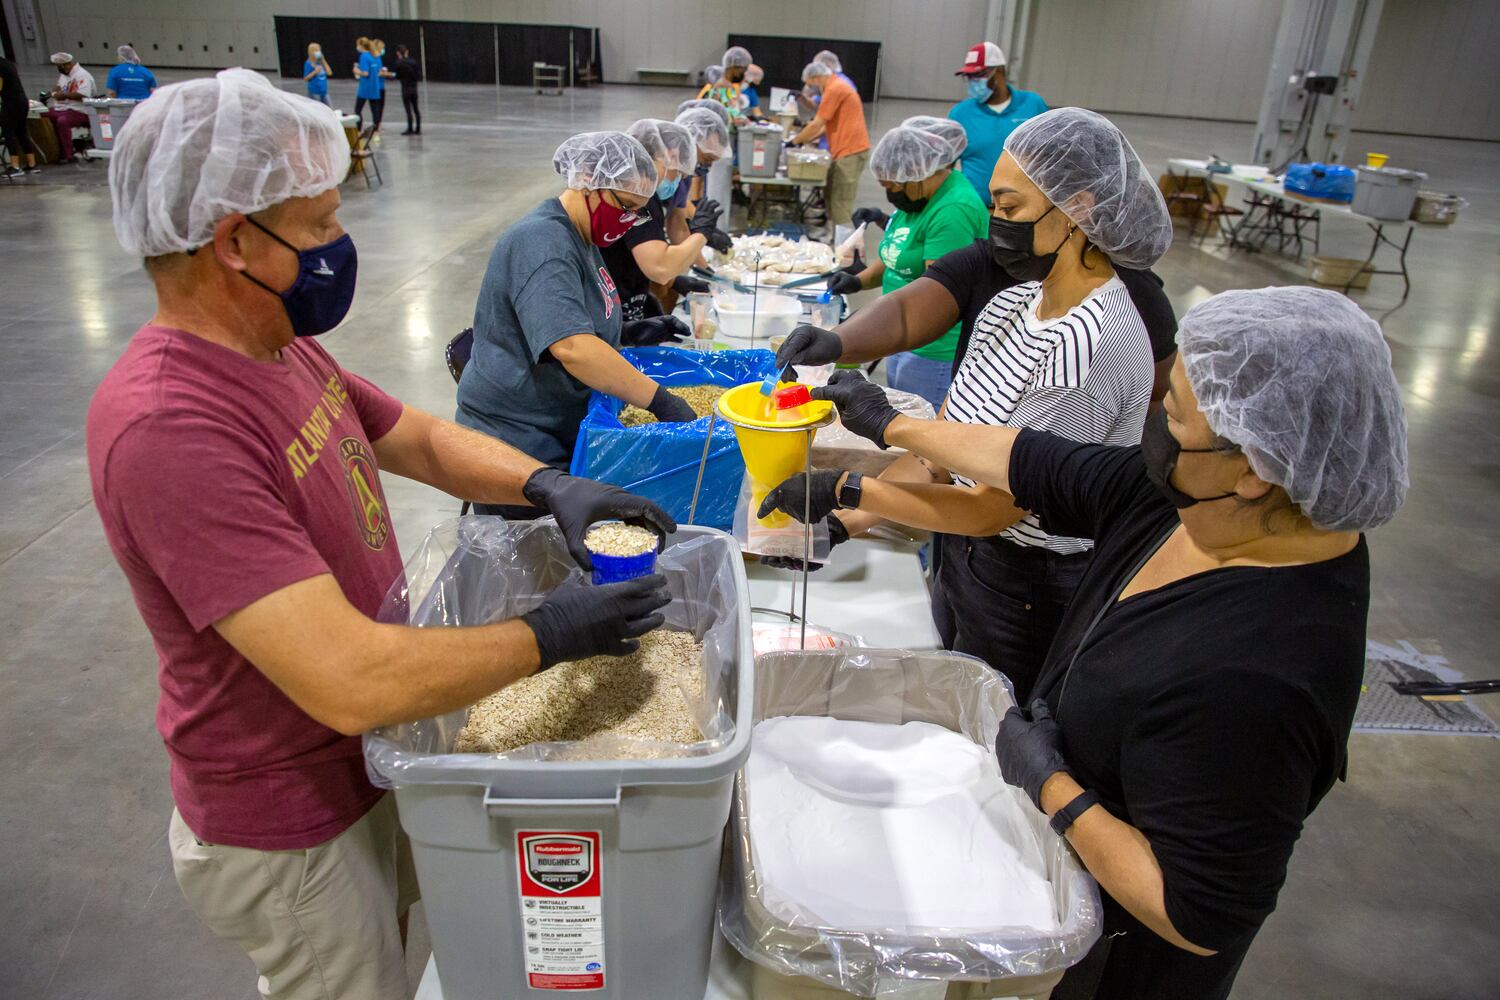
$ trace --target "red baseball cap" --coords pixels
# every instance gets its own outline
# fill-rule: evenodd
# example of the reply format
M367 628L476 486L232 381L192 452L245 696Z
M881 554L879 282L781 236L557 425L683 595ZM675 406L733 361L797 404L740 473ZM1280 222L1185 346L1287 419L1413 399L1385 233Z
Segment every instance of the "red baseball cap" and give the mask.
M1005 53L997 44L990 42L982 42L972 47L967 51L963 67L957 71L954 75L976 75L989 72L997 67L1005 66L1007 62Z

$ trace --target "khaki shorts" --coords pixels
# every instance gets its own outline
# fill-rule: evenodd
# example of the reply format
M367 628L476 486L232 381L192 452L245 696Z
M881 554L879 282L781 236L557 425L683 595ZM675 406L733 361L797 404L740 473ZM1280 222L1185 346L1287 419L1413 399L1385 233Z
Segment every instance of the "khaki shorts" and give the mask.
M829 225L850 225L859 180L872 154L867 150L834 159L831 164L825 193Z
M191 908L216 935L240 946L256 965L260 995L277 1000L407 1000L410 993L398 920L419 897L408 839L400 829L393 795L388 794L359 821L331 841L305 850L271 851L207 844L198 840L174 808L168 833L175 875Z

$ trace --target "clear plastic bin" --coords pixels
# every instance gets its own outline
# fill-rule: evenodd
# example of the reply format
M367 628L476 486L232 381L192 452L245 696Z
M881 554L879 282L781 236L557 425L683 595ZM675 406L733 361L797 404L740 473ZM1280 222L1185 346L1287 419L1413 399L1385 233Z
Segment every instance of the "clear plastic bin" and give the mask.
M445 1000L513 1000L583 990L602 1000L703 996L707 983L717 879L734 775L748 753L754 669L746 578L738 549L727 535L709 528L683 526L657 561L674 598L665 611L668 627L692 631L704 641L704 698L693 707L706 740L691 745L661 744L661 759L569 760L568 744L538 744L504 754L450 754L468 711L377 730L364 738L371 781L394 789L401 820L411 842ZM508 523L493 516L452 519L434 529L387 598L380 619L430 627L477 625L523 614L563 581L580 578L552 521Z

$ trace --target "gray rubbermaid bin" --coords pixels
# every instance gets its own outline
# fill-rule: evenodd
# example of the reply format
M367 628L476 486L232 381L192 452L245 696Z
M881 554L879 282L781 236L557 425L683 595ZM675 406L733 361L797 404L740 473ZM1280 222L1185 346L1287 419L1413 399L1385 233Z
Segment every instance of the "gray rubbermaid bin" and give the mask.
M735 774L748 754L754 671L746 577L738 547L728 535L709 528L682 526L657 562L674 596L666 611L668 626L693 631L704 640L705 698L696 710L708 738L685 755L661 759L567 760L569 744L540 745L503 755L447 754L468 712L378 730L364 739L371 780L394 789L400 817L412 847L445 1000L507 1000L568 995L575 990L608 1000L702 997L706 988L721 850ZM381 619L423 625L467 625L508 618L533 606L556 585L576 575L554 524L468 516L436 527L387 599Z
M1352 211L1377 219L1391 221L1405 221L1410 217L1422 181L1427 180L1427 173L1390 167L1373 168L1359 165L1355 193L1351 203Z

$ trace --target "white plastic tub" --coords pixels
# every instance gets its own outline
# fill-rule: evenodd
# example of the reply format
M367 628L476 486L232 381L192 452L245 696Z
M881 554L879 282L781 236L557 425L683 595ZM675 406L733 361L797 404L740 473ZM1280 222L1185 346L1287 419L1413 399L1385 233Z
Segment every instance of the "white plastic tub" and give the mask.
M755 294L715 289L714 299L718 314L720 337L747 342L752 340L760 344L767 343L773 337L789 335L798 325L805 322L803 304L796 297L772 291L762 290Z

